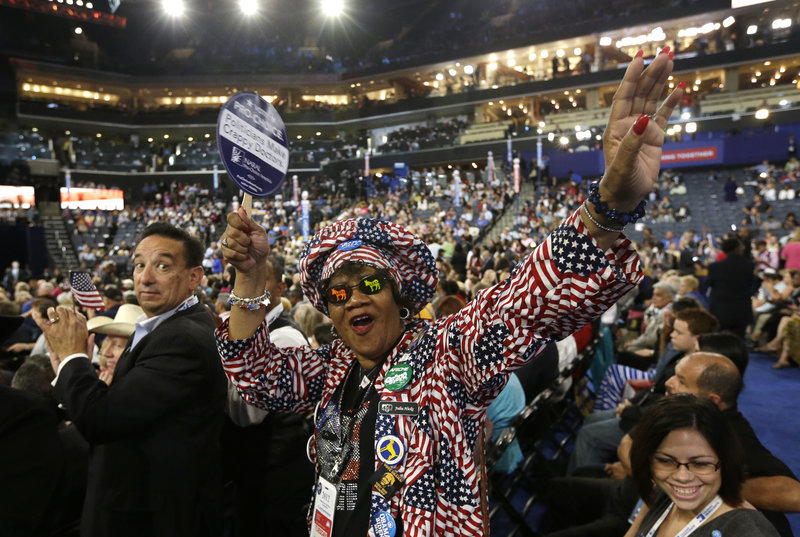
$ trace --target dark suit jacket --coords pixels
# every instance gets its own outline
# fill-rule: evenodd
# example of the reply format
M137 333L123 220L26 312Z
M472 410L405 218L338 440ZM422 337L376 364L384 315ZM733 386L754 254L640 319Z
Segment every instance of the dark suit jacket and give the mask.
M218 534L219 506L221 479L219 444L226 394L226 382L213 338L214 322L203 306L196 305L166 319L152 332L123 354L116 367L113 382L109 387L99 380L90 362L83 359L72 360L62 368L54 392L91 446L88 486L81 528L82 536L156 535L161 536L201 536Z
M58 420L56 412L44 399L32 394L0 385L0 535L11 537L48 536L51 529L51 518L64 465L63 454L57 431Z
M722 328L734 326L745 326L753 321L751 300L754 278L754 264L751 260L741 256L729 255L724 259L709 265L707 283L710 288L709 312L717 317Z

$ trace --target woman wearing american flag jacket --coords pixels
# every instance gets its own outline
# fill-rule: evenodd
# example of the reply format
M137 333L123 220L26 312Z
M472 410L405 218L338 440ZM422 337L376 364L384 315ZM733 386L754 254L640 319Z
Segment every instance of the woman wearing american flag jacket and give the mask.
M237 269L230 319L216 330L217 344L227 376L249 403L272 411L315 412L315 433L309 441L309 455L318 471L309 516L312 536L473 536L487 534L474 452L487 407L506 384L507 374L540 354L549 338L564 338L601 314L641 279L639 260L630 242L621 233L623 226L643 214L643 201L657 177L667 121L682 95L682 84L658 106L674 63L668 47L645 68L641 52L632 60L616 93L604 137L605 175L586 202L515 268L509 278L481 292L459 312L434 323L413 318L433 294L438 279L434 261L425 243L398 225L364 218L337 222L319 231L306 246L299 265L302 289L313 305L331 318L339 338L322 348L279 348L271 344L262 306L267 278L264 260L269 251L266 233L241 210L230 214L222 242L224 257Z

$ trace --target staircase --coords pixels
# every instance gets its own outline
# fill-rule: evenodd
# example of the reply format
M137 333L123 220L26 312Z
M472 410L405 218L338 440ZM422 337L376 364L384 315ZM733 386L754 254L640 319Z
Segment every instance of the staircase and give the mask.
M80 264L66 224L61 216L43 216L41 218L45 232L45 241L51 266L59 268L63 271L73 270L80 268Z
M514 228L516 213L516 200L512 200L510 204L504 207L502 215L496 219L494 223L481 239L478 244L491 244L502 232L506 228ZM522 179L520 185L520 191L519 196L520 208L528 200L533 199L535 188L534 184L530 181Z

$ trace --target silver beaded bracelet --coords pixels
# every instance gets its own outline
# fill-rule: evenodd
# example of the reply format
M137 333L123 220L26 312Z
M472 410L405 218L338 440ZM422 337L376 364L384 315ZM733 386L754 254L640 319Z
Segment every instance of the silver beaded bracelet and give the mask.
M595 219L591 213L586 205L586 201L581 205L581 206L587 216L592 223L598 228L604 231L615 233L619 233L623 231L624 226L619 228L615 228L602 224Z
M237 306L242 309L250 311L255 311L261 308L262 306L267 307L271 302L271 295L269 291L265 289L264 293L258 297L250 298L244 298L236 296L232 289L228 301L228 305Z

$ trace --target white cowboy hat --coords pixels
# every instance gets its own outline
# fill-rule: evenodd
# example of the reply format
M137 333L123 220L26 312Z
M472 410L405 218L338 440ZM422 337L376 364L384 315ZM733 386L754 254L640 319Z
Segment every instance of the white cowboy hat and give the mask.
M140 316L144 313L141 307L137 305L127 304L123 304L119 308L114 318L103 316L96 316L87 321L87 327L89 331L107 335L127 337L131 337L135 330L135 323Z

